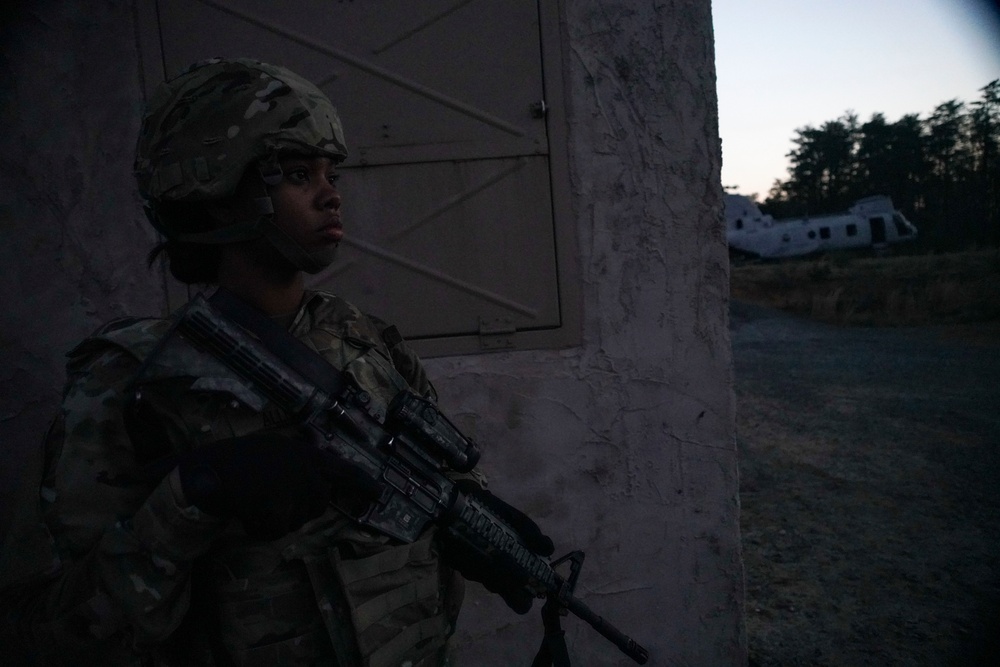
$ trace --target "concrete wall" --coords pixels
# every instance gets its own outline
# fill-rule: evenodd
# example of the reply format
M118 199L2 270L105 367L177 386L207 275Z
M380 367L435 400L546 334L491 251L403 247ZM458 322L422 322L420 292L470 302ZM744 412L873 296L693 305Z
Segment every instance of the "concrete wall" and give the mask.
M579 593L586 602L652 650L652 664L733 665L745 663L731 368L726 312L728 267L721 213L720 160L709 0L626 1L563 0L573 204L579 233L585 344L575 349L434 359L429 364L445 404L459 423L482 442L494 490L535 516L563 552L577 547L588 551ZM136 202L129 168L142 98L132 7L127 1L27 3L3 28L0 155L2 255L0 333L0 483L5 494L0 521L7 522L12 485L58 404L64 351L101 322L121 314L154 314L166 303L161 275L147 270L141 259L153 240ZM456 641L462 665L528 664L542 634L537 612L516 618L497 600L472 585ZM574 665L628 664L624 658L580 621L565 620Z
M36 454L46 426L58 409L64 378L64 353L105 321L119 316L159 314L165 305L161 272L147 270L143 258L155 241L137 202L131 165L142 105L132 3L124 1L20 2L7 7L0 30L0 204L0 499L0 530L7 524L13 491L25 458Z
M720 160L709 0L634 1L568 0L564 1L572 194L579 239L584 308L584 346L557 352L527 352L429 361L446 406L454 406L459 420L485 444L484 460L495 491L530 511L553 536L561 553L578 547L588 551L579 591L586 602L649 648L655 665L733 665L745 662L745 644L730 349L727 324L728 260L721 214ZM462 664L526 664L541 635L537 616L503 618L500 602L477 594L463 613L459 631ZM628 664L581 621L565 621L573 665Z

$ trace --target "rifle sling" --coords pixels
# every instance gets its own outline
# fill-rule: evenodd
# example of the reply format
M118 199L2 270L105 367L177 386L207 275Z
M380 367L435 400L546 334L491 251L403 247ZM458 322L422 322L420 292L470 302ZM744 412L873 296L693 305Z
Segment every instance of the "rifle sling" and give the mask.
M344 374L329 363L322 356L275 322L244 302L227 290L220 288L208 300L209 304L225 317L257 337L264 346L304 380L322 389L330 395L335 396L341 395L347 385Z

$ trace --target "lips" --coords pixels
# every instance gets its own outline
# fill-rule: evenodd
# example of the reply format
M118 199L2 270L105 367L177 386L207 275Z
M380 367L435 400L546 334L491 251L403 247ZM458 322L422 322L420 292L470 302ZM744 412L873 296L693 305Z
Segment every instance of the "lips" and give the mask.
M317 232L323 237L323 239L329 242L339 243L344 235L342 223L338 217L329 223L322 226Z

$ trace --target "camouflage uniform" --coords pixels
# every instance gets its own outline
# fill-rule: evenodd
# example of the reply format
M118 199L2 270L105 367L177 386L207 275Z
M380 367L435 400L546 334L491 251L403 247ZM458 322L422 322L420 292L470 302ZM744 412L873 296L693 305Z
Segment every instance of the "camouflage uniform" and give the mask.
M58 664L141 665L442 665L445 640L453 627L462 593L453 584L462 581L439 564L432 532L408 546L360 528L334 508L274 543L253 542L238 524L207 515L184 503L176 469L158 483L140 461L163 447L173 453L282 424L286 416L238 382L220 363L175 338L143 365L169 325L169 320L135 320L110 324L70 352L69 376L62 413L48 440L50 462L41 492L43 513L60 565L53 576L5 594L6 629L29 638L39 655ZM433 389L415 355L382 325L333 295L310 292L289 330L350 376L384 406L404 387L433 398ZM147 435L128 429L122 414L139 413ZM123 405L136 391L142 398L130 408Z
M5 542L0 558L1 647L22 639L35 659L74 665L326 665L386 667L439 664L460 603L459 579L439 563L433 531L409 546L361 529L335 508L273 543L251 540L238 522L225 521L186 504L177 469L152 474L146 462L222 440L280 426L286 417L215 360L178 341L156 348L170 324L168 320L131 320L110 324L71 352L63 412L48 436L41 520L21 522L30 528ZM159 87L150 101L137 147L135 174L151 221L170 243L196 245L233 243L263 237L299 270L316 271L331 259L322 253L308 253L274 224L268 187L281 182L280 153L325 157L338 164L347 154L340 122L329 100L314 85L283 68L244 59L215 59L197 64ZM415 354L388 328L332 295L312 292L303 303L289 330L358 382L383 408L404 387L433 398L433 390ZM261 175L255 217L222 227L187 220L169 206L225 200L254 169Z

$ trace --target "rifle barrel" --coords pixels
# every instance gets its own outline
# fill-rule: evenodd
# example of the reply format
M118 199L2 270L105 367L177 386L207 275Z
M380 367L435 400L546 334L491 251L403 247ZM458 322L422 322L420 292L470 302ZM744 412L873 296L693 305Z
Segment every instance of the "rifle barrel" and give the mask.
M586 622L600 634L618 647L624 653L639 664L645 664L648 660L648 651L634 640L623 633L602 617L594 612L581 601L571 596L567 601L560 603L576 616Z

